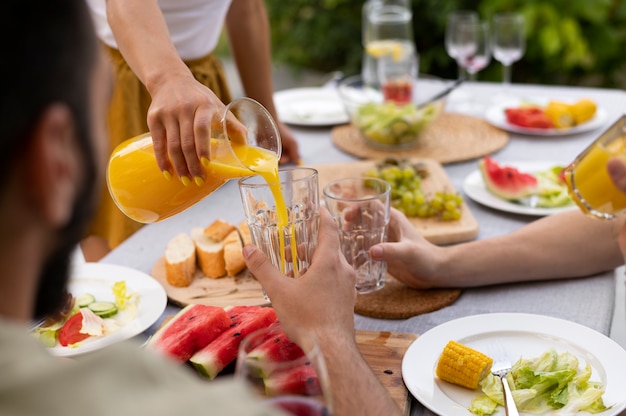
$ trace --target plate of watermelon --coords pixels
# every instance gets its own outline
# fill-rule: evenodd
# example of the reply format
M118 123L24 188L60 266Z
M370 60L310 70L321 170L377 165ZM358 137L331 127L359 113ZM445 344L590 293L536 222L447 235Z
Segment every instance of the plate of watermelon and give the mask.
M479 168L466 177L463 184L463 191L471 199L483 205L502 211L519 214L535 216L546 216L578 208L569 197L565 183L560 180L557 171L562 169L567 163L555 161L532 161L508 163L504 165L499 164L489 157L485 157L479 161Z
M578 100L555 100L542 97L520 100L514 100L496 105L488 108L485 114L485 119L494 126L510 132L536 136L560 136L576 134L592 131L603 126L608 118L607 112L602 107L597 107L594 101L586 98Z

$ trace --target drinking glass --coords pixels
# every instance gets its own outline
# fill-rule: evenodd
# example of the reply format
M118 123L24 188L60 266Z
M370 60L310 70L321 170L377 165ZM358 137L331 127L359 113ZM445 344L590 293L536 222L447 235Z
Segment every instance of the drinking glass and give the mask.
M511 82L511 72L512 64L520 60L524 53L525 49L525 39L524 16L517 13L503 13L494 15L493 20L493 31L492 36L493 42L493 58L503 65L503 84L505 91Z
M458 64L464 68L469 74L472 81L476 81L476 74L487 66L490 62L491 54L489 32L489 26L487 22L460 22L456 27L455 33L456 37L454 38Z
M373 260L369 254L369 249L374 245L386 241L388 228L390 207L390 186L388 182L375 178L361 178L338 179L327 184L323 191L326 206L337 223L341 249L348 262L356 272L356 291L361 294L368 293L381 289L384 285L387 266L385 262Z
M378 59L386 56L390 56L397 61L403 57L416 54L413 38L412 13L409 0L369 0L363 7L363 16L362 41L364 48L362 75L366 83L374 86L378 85Z
M611 220L626 212L626 195L616 187L610 177L606 167L607 162L612 158L617 157L626 162L626 116L622 116L608 129L581 153L575 159L566 169L564 173L570 196L583 212L593 217L605 220Z
M319 219L318 173L314 168L292 167L278 170L279 183L269 183L261 176L250 176L239 180L239 188L247 223L250 229L253 243L260 248L283 274L297 278L308 269L317 244ZM281 212L287 214L281 218Z
M479 21L478 13L470 10L460 10L450 13L447 17L445 37L445 49L449 56L457 62L458 72L458 78L460 79L465 78L464 68L458 64L458 53L457 49L459 41L458 38L459 34L458 29L459 25L466 22L469 23L475 23Z
M288 414L296 416L308 415L315 416L330 416L332 409L332 401L329 378L324 359L318 342L311 332L297 331L297 338L293 341L284 334L279 325L273 325L249 334L240 344L235 370L235 377L245 383L258 396L265 399L268 406L280 408Z

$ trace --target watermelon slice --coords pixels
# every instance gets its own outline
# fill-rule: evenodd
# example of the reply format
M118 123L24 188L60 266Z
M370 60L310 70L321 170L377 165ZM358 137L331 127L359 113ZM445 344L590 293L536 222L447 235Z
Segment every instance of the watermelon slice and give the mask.
M322 394L321 386L314 367L308 362L299 366L279 371L272 372L269 376L264 379L266 394L269 397L288 394L291 395L298 395L313 396Z
M231 320L224 308L195 304L187 305L154 334L147 344L147 347L161 352L182 362L186 362L196 352L207 345L231 325Z
M253 360L277 362L290 361L304 356L305 354L303 350L295 343L288 338L280 329L277 329L272 332L271 336L262 342L251 351L248 354L248 358Z
M484 157L479 163L479 167L485 184L488 190L495 195L506 200L517 200L535 194L539 192L539 183L536 177L528 173L524 173L513 167L509 166L501 166L489 157Z
M244 337L253 332L266 327L275 322L277 318L273 308L256 306L238 306L227 309L227 312L232 322L231 327L221 334L206 346L194 354L189 360L199 373L213 380L228 364L234 361L237 357L239 345Z

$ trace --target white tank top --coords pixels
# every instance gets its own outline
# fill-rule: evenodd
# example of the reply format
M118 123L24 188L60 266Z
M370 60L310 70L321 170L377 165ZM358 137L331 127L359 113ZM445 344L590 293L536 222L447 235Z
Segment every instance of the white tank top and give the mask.
M217 44L231 0L157 0L164 17L173 43L181 58L185 60L199 58L211 53ZM97 34L104 43L113 48L118 48L115 38L107 21L105 0L87 0L93 17Z

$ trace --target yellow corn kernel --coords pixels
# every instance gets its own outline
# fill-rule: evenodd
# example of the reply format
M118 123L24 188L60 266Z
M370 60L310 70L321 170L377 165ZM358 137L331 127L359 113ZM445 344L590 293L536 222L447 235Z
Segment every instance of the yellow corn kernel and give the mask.
M477 389L480 381L488 374L492 367L493 360L484 354L458 342L451 340L445 347L439 359L436 370L436 374L441 380L472 389Z
M571 105L572 111L576 124L580 124L585 122L589 120L594 117L597 110L597 105L593 100L589 99L582 99Z
M553 123L555 128L568 128L573 126L575 122L574 116L572 112L572 108L569 104L561 102L555 101L550 101L546 107L544 111L546 115Z

